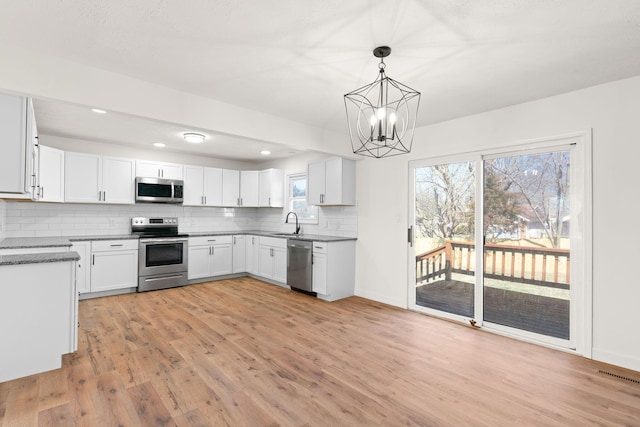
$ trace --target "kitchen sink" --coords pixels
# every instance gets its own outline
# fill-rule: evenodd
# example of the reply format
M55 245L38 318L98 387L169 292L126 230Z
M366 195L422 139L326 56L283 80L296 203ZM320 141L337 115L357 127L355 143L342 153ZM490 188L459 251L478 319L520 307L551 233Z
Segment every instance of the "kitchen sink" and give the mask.
M273 236L277 236L292 237L298 237L302 236L300 234L290 233L272 233Z

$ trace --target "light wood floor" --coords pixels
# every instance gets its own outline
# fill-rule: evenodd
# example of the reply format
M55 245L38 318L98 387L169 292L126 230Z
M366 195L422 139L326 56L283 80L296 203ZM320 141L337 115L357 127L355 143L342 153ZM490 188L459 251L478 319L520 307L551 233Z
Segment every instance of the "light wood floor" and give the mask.
M277 426L385 426L408 425L441 426L604 425L640 425L640 385L597 372L601 370L640 380L640 375L578 357L355 297L330 303L248 278L244 278L139 294L133 294L82 301L80 307L79 351L65 357L63 369L0 384L0 425L7 426Z

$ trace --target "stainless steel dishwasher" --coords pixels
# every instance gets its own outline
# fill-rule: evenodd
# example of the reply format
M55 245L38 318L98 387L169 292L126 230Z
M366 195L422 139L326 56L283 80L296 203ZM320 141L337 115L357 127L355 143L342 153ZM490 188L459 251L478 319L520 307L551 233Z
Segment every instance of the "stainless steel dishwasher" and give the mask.
M312 293L312 242L295 239L287 239L287 284L294 290L302 291L308 293Z

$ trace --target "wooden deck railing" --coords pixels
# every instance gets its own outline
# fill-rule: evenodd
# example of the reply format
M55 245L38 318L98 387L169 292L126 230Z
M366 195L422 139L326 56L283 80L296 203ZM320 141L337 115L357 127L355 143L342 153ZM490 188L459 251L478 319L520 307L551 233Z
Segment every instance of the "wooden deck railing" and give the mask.
M542 248L494 244L485 244L484 249L484 276L488 278L517 282L563 289L569 289L570 279L570 251L566 249ZM471 275L475 274L475 245L471 242L453 241L447 240L444 245L423 253L416 256L416 276L418 282L428 282L437 279L451 280L451 273Z

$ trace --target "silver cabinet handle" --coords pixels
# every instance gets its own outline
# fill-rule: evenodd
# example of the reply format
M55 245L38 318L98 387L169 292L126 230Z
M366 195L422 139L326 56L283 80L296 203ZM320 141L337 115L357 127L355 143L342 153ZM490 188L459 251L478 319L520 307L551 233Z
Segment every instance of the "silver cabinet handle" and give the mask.
M268 200L268 206L271 206L271 197L269 197Z
M205 201L207 200L205 195L204 197L204 204L206 205L207 202Z
M95 255L92 255L92 265L95 265Z
M103 191L103 201L107 202L106 201L106 191Z
M109 246L114 247L121 247L124 245L122 244L112 244Z
M236 242L236 236L233 236L233 243L235 246Z

